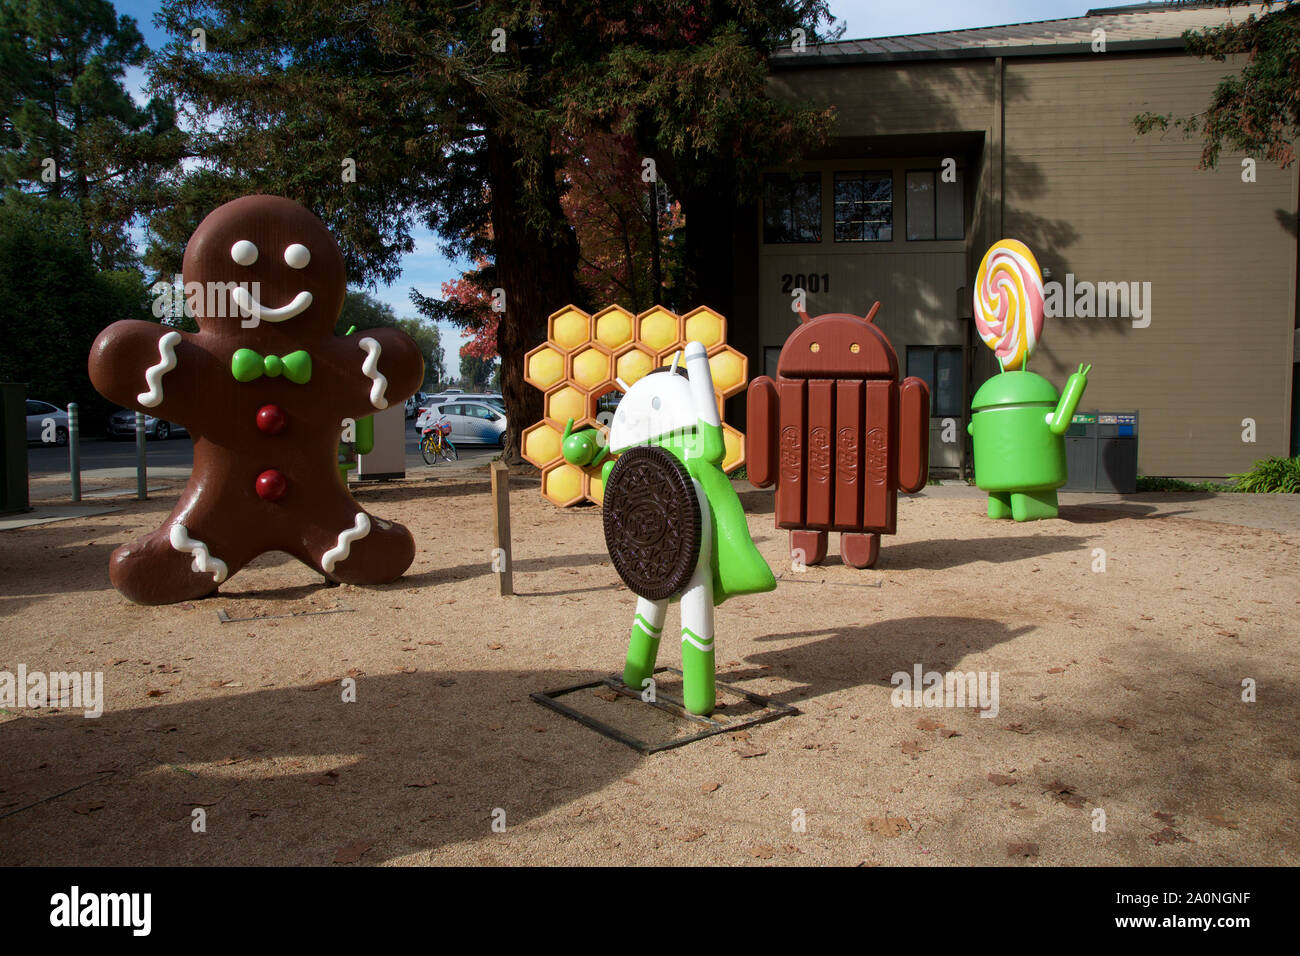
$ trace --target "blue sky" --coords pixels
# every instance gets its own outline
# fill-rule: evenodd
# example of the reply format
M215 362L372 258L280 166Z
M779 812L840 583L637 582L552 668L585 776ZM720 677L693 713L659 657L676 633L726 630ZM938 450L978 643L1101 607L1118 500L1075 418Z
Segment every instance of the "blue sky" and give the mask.
M910 4L893 0L830 0L831 11L846 24L845 39L928 32L1078 16L1095 6L1120 5L1120 0L978 0L919 0ZM391 305L399 315L415 315L408 297L411 286L428 295L439 295L442 282L457 276L469 263L450 261L438 251L436 236L421 227L414 230L416 249L402 260L402 274L395 283L370 291L379 299ZM162 45L168 37L152 23L158 0L115 0L117 11L135 17L151 49ZM127 78L129 89L139 95L145 79L141 71L131 71ZM444 343L458 348L459 334L444 328ZM455 373L455 349L449 346L449 371Z

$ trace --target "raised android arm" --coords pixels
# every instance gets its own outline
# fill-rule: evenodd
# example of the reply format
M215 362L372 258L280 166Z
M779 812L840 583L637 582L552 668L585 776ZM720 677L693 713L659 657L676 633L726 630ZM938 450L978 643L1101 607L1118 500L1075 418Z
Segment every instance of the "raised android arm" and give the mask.
M777 445L775 434L778 417L778 393L774 382L769 376L760 376L750 384L747 394L746 465L748 481L757 487L767 487L776 481L776 467Z
M911 492L921 491L928 479L929 423L929 390L924 381L914 376L904 379L900 387L900 443L898 461L898 482L900 490Z
M1052 433L1058 436L1064 434L1071 424L1074 413L1087 385L1087 377L1092 365L1085 366L1081 364L1078 371L1070 376L1055 410L1047 415L1047 422Z

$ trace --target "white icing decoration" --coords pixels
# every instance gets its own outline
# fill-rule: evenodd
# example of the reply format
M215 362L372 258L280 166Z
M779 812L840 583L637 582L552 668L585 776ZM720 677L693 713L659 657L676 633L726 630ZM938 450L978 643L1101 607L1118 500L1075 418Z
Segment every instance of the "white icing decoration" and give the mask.
M301 291L285 306L274 308L266 307L253 297L249 291L242 286L236 286L230 294L236 305L248 316L270 322L282 322L294 317L302 312L312 304L313 298L309 291Z
M367 536L371 530L369 519L365 512L358 512L355 518L353 527L345 530L339 534L336 545L324 553L321 559L321 565L324 571L332 572L337 562L348 559L352 543Z
M310 262L310 252L303 244L295 243L287 247L284 252L284 259L287 265L295 269L304 269Z
M170 331L159 339L158 346L160 361L146 370L145 376L149 389L137 395L137 401L145 407L152 408L160 405L164 398L161 380L164 375L176 367L177 361L174 350L175 346L181 342L182 338L179 332Z
M374 407L381 410L387 408L388 404L385 394L388 383L386 377L378 371L378 361L382 351L379 342L372 338L366 337L359 340L358 346L368 353L363 363L362 370L365 375L373 380L370 392L370 401Z
M232 260L239 265L247 267L252 265L256 262L259 253L255 244L247 240L239 240L232 245L230 252Z
M181 524L176 524L171 527L169 534L170 543L174 550L193 553L194 558L191 570L202 573L212 573L215 583L219 584L226 578L228 571L227 565L219 559L212 556L206 544L190 537L185 526Z

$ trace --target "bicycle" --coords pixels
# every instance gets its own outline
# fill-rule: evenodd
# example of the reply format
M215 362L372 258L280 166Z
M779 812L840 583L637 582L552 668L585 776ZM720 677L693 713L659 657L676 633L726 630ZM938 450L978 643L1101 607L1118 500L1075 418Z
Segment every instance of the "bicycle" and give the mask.
M454 445L449 438L451 427L444 417L429 425L425 426L421 432L420 448L422 457L426 464L432 465L436 464L441 460L449 462L458 460L458 454Z

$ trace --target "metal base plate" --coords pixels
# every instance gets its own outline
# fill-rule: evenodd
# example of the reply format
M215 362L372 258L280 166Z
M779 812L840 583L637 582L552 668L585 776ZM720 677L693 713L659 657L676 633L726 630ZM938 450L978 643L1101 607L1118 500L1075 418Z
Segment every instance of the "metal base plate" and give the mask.
M745 716L732 720L704 717L689 713L681 700L658 691L653 702L643 700L639 689L630 688L616 675L599 680L549 691L534 692L530 694L532 700L586 726L643 754L649 754L678 747L719 734L734 731L789 715L797 715L801 711L790 705L777 703L732 685L716 682L716 688L742 698L759 709ZM701 727L699 732L658 743L641 740L588 714L560 702L558 698L580 691L603 687L637 703L663 711L676 718L688 721ZM665 666L655 669L656 674L667 672L682 677L680 669Z

